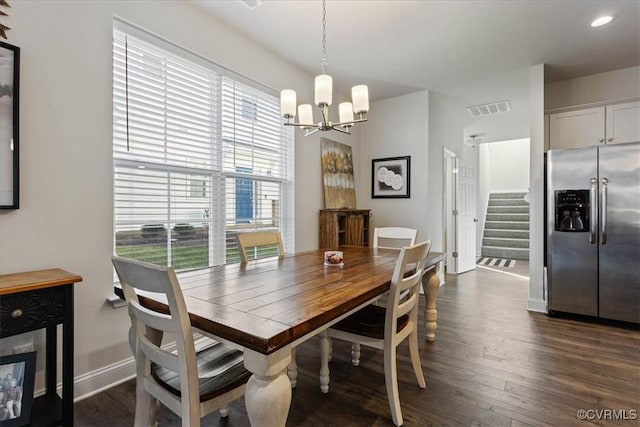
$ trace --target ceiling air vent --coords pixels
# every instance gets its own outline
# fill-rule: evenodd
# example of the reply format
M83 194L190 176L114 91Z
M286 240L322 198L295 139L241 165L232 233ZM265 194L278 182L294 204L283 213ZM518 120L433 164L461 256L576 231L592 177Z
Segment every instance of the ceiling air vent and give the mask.
M261 0L238 0L247 6L248 8L252 10L255 9L263 4L263 1Z
M508 100L496 102L467 107L466 109L472 118L487 116L506 112L510 111L510 105Z

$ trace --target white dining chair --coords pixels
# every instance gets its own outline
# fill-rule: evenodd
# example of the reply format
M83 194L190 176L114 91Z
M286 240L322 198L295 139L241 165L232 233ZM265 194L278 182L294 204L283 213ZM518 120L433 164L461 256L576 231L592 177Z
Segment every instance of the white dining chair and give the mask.
M134 425L138 427L155 425L155 399L181 417L183 427L200 427L200 418L218 409L223 417L227 416L226 405L244 395L246 385L251 373L245 369L242 352L230 348L214 340L208 347L196 352L192 328L181 288L173 268L167 268L114 256L112 261L118 275L128 306L131 323L129 338L136 364L136 404ZM139 291L163 294L169 307L169 313L157 311L142 305L138 295ZM163 333L170 333L175 339L175 351L171 352L161 346Z
M412 246L402 248L392 275L387 307L369 305L334 325L321 335L321 372L326 373L325 384L328 392L329 372L328 368L330 347L328 343L330 338L342 339L384 351L384 371L387 394L393 422L397 426L403 425L403 420L398 390L396 359L396 347L407 338L414 372L420 388L426 387L421 365L418 344L418 311L419 291L428 253L431 246L431 240ZM415 266L410 274L406 275L409 265Z
M412 246L416 244L418 234L418 230L416 229L401 227L376 227L374 230L373 242L372 246L376 248L399 249L405 246Z
M239 250L241 257L241 263L246 263L251 259L257 259L266 256L273 256L274 253L281 257L285 255L284 247L280 232L276 231L259 231L255 232L240 233L236 235Z

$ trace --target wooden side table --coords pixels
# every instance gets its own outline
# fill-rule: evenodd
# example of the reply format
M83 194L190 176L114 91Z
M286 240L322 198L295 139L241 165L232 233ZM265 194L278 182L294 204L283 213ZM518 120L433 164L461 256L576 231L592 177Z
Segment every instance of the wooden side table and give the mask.
M83 281L82 277L59 269L50 269L13 274L0 275L0 338L11 336L40 329L45 329L46 351L45 394L33 400L30 424L35 426L54 425L73 426L74 422L73 408L74 358L74 318L73 287L74 283ZM56 391L57 373L57 327L60 323L63 327L62 340L62 397L58 396Z

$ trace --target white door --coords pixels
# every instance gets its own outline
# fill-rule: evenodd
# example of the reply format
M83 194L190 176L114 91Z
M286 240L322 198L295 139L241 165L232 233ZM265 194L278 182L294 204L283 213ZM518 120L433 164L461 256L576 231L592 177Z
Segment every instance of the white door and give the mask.
M443 224L444 222L443 232L444 250L446 254L445 268L447 274L457 274L456 241L456 219L455 215L456 203L456 198L455 194L456 188L456 179L457 157L454 152L444 148L443 179Z
M458 158L458 174L456 195L457 215L457 219L456 223L457 227L456 237L457 259L457 272L462 273L474 269L476 264L476 226L477 222L476 211L476 176L473 164L464 159Z

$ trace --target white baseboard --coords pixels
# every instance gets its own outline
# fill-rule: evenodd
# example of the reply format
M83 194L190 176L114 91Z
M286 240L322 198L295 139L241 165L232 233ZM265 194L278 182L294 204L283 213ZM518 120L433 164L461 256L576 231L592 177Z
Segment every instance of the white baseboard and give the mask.
M528 303L527 310L529 311L547 313L547 302L543 300L537 299L530 299L532 298L528 299Z
M135 365L133 357L131 357L122 361L99 369L79 376L75 377L74 382L74 403L85 399L101 392L131 379L135 377ZM35 392L35 397L44 395L45 391L44 388ZM62 391L62 383L57 384L57 391L60 395Z
M135 362L133 357L124 360L91 372L78 376L74 380L74 401L76 402L87 398L131 379L135 377Z

